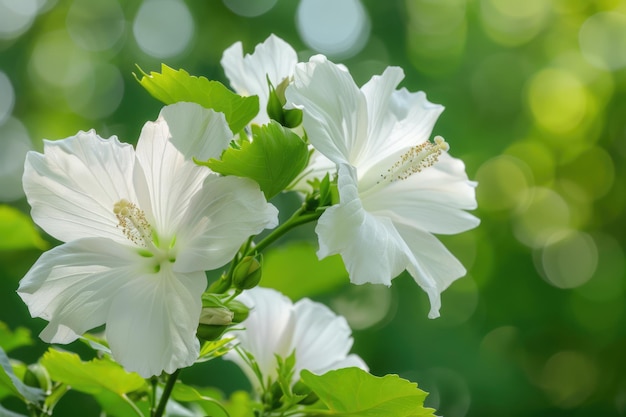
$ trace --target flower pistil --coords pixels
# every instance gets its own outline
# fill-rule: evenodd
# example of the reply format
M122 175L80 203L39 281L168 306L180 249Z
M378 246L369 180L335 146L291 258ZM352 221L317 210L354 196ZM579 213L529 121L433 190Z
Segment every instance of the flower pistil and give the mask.
M433 142L427 141L412 147L405 153L383 174L381 174L378 184L392 182L399 180L404 180L408 178L412 175L421 171L435 164L442 153L449 151L449 145L442 136L436 136Z

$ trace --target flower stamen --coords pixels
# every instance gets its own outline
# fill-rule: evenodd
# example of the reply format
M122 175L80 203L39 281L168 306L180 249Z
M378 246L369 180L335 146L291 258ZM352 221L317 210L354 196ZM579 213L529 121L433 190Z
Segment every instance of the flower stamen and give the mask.
M408 178L412 175L421 171L435 164L442 153L449 151L449 145L442 136L436 136L433 142L426 141L411 148L401 156L400 160L394 163L385 173L381 175L378 183L385 182L393 182L397 180L404 180Z
M122 199L114 204L113 211L118 220L118 227L121 227L124 234L128 239L139 246L148 247L153 247L152 234L152 229L150 224L147 220L143 211L133 203L125 199Z

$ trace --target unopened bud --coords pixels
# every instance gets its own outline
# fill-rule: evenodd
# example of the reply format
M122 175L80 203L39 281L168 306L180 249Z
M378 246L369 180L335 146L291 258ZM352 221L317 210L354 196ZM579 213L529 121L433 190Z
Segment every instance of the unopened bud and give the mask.
M260 262L254 257L250 256L245 256L235 268L233 274L233 283L236 288L242 290L251 289L258 285L261 279L262 271Z
M302 110L298 109L287 109L289 110L284 110L284 114L283 126L290 128L294 128L298 126L302 123L303 114Z
M246 305L241 302L237 300L233 300L228 303L228 307L230 311L232 311L234 315L232 319L233 323L240 323L244 321L248 317L250 309Z
M228 327L228 325L212 325L200 324L197 329L197 334L198 338L207 341L213 341L219 339Z
M212 307L208 308L202 308L201 315L199 321L200 324L211 325L230 325L233 321L234 313L226 307Z

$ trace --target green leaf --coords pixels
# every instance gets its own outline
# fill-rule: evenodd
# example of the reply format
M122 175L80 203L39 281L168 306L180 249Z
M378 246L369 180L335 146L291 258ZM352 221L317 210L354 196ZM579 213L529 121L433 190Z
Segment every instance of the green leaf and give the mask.
M235 391L231 396L229 401L225 405L230 417L253 417L256 415L254 411L256 409L260 406L252 400L247 392L241 391Z
M224 113L231 130L236 133L242 130L259 112L259 101L257 96L242 97L234 93L218 81L211 81L204 77L196 77L181 69L177 71L162 63L161 73L152 72L148 75L140 69L142 76L141 80L136 74L135 77L144 88L155 98L167 105L182 101L193 102L215 111Z
M329 292L349 283L347 272L339 255L329 257L318 261L315 246L307 242L289 242L291 244L267 250L264 256L263 274L262 285L276 289L294 300L307 296L313 296Z
M148 416L150 411L150 405L145 397L135 401L123 395L119 395L109 391L103 391L93 396L94 398L102 408L102 415L113 417L138 417L140 411L143 416Z
M225 408L220 402L221 396L216 391L209 389L204 389L204 394L200 392L195 388L178 381L175 385L172 394L173 399L180 402L195 402L202 406L203 410L212 417L229 417L229 415Z
M223 175L232 175L250 178L257 182L268 200L286 188L307 165L309 154L307 146L299 136L274 121L267 125L260 126L252 125L253 142L243 141L239 150L231 147L225 150L220 160L211 159L205 164L212 170Z
M390 416L399 417L432 417L435 410L423 406L424 400L428 394L417 388L417 384L401 378L396 375L387 375L383 377L376 377L358 368L345 368L328 372L320 377L306 370L301 373L301 380L312 389L329 409L334 416L366 417L386 417Z
M0 388L4 388L10 393L27 402L36 403L43 401L44 397L44 392L40 389L27 386L15 375L9 359L4 350L0 348L0 366L2 369L0 372Z
M47 242L42 239L30 217L16 209L7 205L0 205L0 236L3 236L0 240L0 250L10 250L35 248L45 250L48 246Z
M19 327L12 332L4 322L0 322L0 346L6 353L14 349L19 347L32 345L33 343L30 330L23 327Z
M196 362L205 362L222 356L232 349L229 344L234 338L223 338L223 339L212 341L207 341L202 344L199 356Z
M86 362L81 361L77 354L49 349L41 359L41 363L48 371L52 379L69 385L74 389L91 394L96 394L106 390L120 395L137 390L145 385L145 380L137 374L127 372L118 364L109 359L96 359Z

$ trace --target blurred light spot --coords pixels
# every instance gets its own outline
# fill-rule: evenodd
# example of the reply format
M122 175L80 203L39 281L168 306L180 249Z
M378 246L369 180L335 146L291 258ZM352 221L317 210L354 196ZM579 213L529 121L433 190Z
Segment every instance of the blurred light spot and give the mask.
M107 63L101 63L94 65L93 72L86 77L78 84L74 87L66 90L66 97L69 108L76 113L86 118L95 119L103 118L108 116L116 110L121 102L124 90L124 84L122 76L117 67Z
M33 50L29 64L30 75L34 77L33 82L36 86L42 81L52 86L61 88L74 85L92 73L93 69L89 57L86 52L78 48L74 45L65 31L59 30L60 31L48 32L37 41Z
M551 237L542 251L541 262L542 260L541 270L546 280L551 284L559 288L574 288L579 286L590 280L597 267L598 261L598 249L592 237L585 233L577 231L563 231L557 233Z
M297 10L296 21L298 30L302 39L309 47L318 52L334 57L340 57L344 58L355 55L366 45L370 34L370 19L360 0L301 0Z
M588 17L581 27L579 33L579 38L580 48L583 55L588 62L596 67L611 70L616 70L626 67L626 15L618 12L601 12Z
M517 347L520 342L520 332L515 326L502 326L492 330L484 336L481 342L480 347L482 353L489 357L495 354L496 355L502 357L509 357Z
M522 243L533 248L542 248L554 234L563 230L570 228L570 211L569 207L563 198L557 193L550 189L542 187L534 187L527 191L527 205L520 209L513 223L513 231L516 238Z
M529 41L534 38L545 25L549 19L547 19L550 9L550 3L543 0L527 0L523 1L515 0L480 0L480 14L484 28L489 37L501 44L509 46L519 45Z
M121 38L124 32L125 24L125 17L118 0L100 0L96 2L88 0L74 0L68 11L67 18L67 29L70 36L77 45L87 50L94 51L104 51L113 47Z
M581 187L579 183L573 181L565 178L559 178L554 184L552 188L565 200L570 210L570 227L573 229L585 229L594 218L593 215L594 214L592 201L588 193Z
M526 192L528 188L532 183L532 177L529 169L525 163L514 157L503 155L490 159L481 165L476 174L476 179L479 184L477 191L477 199L482 210L494 211L507 210L512 210L518 207L524 200L528 196Z
M590 198L597 199L604 196L612 188L615 176L615 170L613 160L606 150L598 146L594 146L581 153L572 161L564 165L561 169L561 177L566 178L579 185L587 194Z
M441 316L437 321L437 325L448 326L456 326L466 322L475 313L479 299L479 293L478 288L474 280L469 275L457 280L448 288L442 294L442 301Z
M19 36L28 30L33 22L38 10L38 5L36 0L0 0L0 39L11 39Z
M595 273L591 280L576 289L576 292L586 299L597 301L622 300L626 284L623 279L625 270L626 263L623 249L618 241L614 238L608 235L600 234L602 235L594 235L598 252L598 265Z
M579 352L571 351L561 351L550 358L546 363L542 371L540 384L554 405L564 409L571 409L583 403L593 392L596 387L598 376L598 370L594 363L586 356Z
M552 152L541 142L537 140L527 140L514 143L507 148L504 153L515 157L525 162L530 169L536 185L540 185L547 184L553 181L555 174L555 161Z
M31 141L27 131L23 124L17 119L10 117L5 123L0 125L0 201L6 202L16 200L23 197L24 193L22 187L22 177L26 152L32 149Z
M531 112L539 125L550 132L563 134L579 129L588 109L589 94L579 78L570 72L558 69L550 68L539 71L532 79L528 91L528 98Z
M333 309L339 314L345 317L351 328L356 330L363 329L374 326L390 316L392 308L396 309L393 302L392 290L383 286L377 285L363 285L357 286L351 285L331 302Z
M0 71L0 125L10 116L13 109L15 98L14 90L10 80L4 72Z
M604 335L612 338L615 332L619 332L623 319L624 303L621 297L616 299L597 302L584 298L578 293L572 293L569 300L570 302L571 313L581 327L587 332L594 334L594 340L597 344Z
M241 16L248 17L254 17L259 16L267 12L275 6L277 0L256 0L252 1L248 0L223 0L224 4L232 11L237 14Z
M437 415L442 415L448 417L465 417L468 413L471 403L471 394L468 385L464 378L452 369L442 368L432 368L419 374L419 387L430 393L423 404L427 407L431 407L437 410Z
M406 5L409 21L407 27L407 44L411 63L421 72L434 75L449 72L457 67L463 54L467 34L466 5L466 0L440 0L435 2L427 0L407 0Z
M134 19L133 32L139 46L143 52L157 58L168 58L182 53L192 40L194 32L194 23L191 13L184 2L177 0L155 0L153 1L144 1Z

